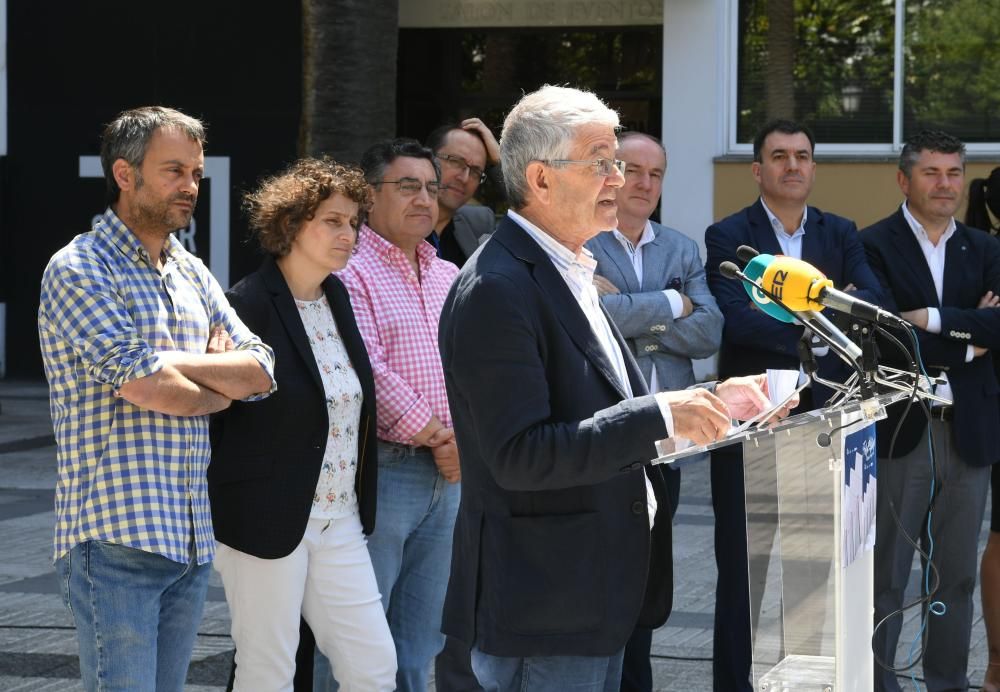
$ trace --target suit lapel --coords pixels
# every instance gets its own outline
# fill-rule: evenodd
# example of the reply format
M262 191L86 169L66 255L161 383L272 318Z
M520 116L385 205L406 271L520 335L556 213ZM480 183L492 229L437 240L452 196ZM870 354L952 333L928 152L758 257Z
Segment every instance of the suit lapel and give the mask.
M652 224L654 239L643 247L643 277L641 291L653 291L665 289L664 278L670 279L665 270L670 264L671 260L669 250L662 231L656 224Z
M760 199L749 208L748 219L750 223L750 232L753 243L752 247L762 254L768 254L777 255L782 254L782 250L769 219L764 209Z
M281 272L272 258L267 258L260 269L265 285L271 293L272 302L276 311L285 327L285 331L304 361L308 370L320 391L324 391L323 385L313 351L309 344L306 332L293 297Z
M506 217L500 223L493 237L503 245L517 258L529 264L532 277L549 301L552 311L571 339L592 364L623 398L628 398L625 389L593 331L590 324L566 283L542 248L517 223Z
M945 249L945 262L943 280L942 305L961 305L959 293L960 288L966 280L965 275L969 244L965 234L965 228L961 225L957 225L955 234L949 239Z
M807 207L806 220L802 245L802 259L816 267L820 267L827 263L824 258L828 259L832 254L825 252L825 240L820 212L816 209Z
M916 292L920 293L920 299L914 304L933 307L940 307L933 279L926 259L914 234L900 208L893 216L891 226L895 238L894 246L900 257L901 261L900 266L907 267L914 276L910 284ZM948 270L947 253L946 256L945 279L945 289L949 282L947 278ZM946 253L950 250L946 247Z
M469 258L476 250L478 246L478 241L469 224L465 218L460 214L455 214L452 219L454 236L466 258Z
M615 236L613 231L606 231L597 236L597 242L600 247L609 258L621 275L629 292L636 292L640 290L632 263L625 249Z

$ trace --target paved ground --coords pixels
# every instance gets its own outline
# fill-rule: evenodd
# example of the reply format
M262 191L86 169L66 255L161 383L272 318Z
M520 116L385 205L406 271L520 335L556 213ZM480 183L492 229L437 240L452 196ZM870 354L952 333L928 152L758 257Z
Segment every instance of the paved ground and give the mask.
M63 607L50 561L55 456L44 384L0 380L0 599L0 690L80 690L75 634L69 612ZM711 690L711 649L715 572L707 465L685 468L681 503L676 520L674 557L675 567L674 612L666 626L655 633L653 648L654 677L657 690L694 691ZM228 633L228 610L217 577L212 584L186 688L195 691L224 690L232 649ZM987 658L977 590L969 679L980 683ZM905 626L903 639L908 642L917 630L912 615ZM986 529L984 525L981 544L985 543Z

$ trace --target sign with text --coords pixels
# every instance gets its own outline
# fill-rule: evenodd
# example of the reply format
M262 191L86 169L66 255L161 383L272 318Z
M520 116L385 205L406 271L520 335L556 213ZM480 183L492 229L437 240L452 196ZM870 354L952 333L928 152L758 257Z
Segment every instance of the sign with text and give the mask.
M613 0L609 1L589 0L406 0L399 3L399 27L404 28L443 28L548 26L559 27L618 26L659 25L663 23L663 0Z

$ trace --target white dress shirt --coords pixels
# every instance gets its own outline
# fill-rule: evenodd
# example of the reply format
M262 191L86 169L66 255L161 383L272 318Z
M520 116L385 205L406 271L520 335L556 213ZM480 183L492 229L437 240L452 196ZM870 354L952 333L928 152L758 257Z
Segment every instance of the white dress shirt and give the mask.
M805 226L809 207L804 206L801 222L798 227L793 233L789 234L780 220L769 208L761 196L760 200L764 210L770 221L773 230L784 255L798 260L802 260L802 244L805 233Z

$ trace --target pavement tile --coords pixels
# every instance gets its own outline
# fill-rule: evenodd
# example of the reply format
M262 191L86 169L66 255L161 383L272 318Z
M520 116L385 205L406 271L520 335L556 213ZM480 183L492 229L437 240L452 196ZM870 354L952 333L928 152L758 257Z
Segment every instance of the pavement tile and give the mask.
M56 475L55 453L48 416L47 390L44 383L0 381L0 631L0 690L32 692L81 690L72 617L62 604L51 561L53 489ZM652 662L655 690L695 692L711 690L711 661L715 579L713 524L707 463L684 467L681 498L674 529L675 611L666 625L653 633ZM214 571L186 688L192 692L216 692L225 688L233 647L229 635L229 616L219 578ZM986 659L985 633L981 617L977 587L975 620L970 657L970 679L981 682ZM898 661L903 659L910 642L919 630L919 618L915 612L905 618ZM775 612L780 603L769 595L762 606L763 613ZM802 536L804 552L808 549L808 530ZM801 519L809 519L811 514L804 509ZM985 545L985 525L980 548Z

